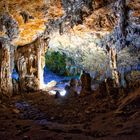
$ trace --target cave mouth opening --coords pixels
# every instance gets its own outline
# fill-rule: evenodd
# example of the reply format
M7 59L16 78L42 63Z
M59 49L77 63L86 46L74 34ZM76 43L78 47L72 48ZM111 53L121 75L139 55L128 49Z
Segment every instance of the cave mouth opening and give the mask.
M56 94L60 93L61 96L65 96L66 94L66 88L69 84L72 78L73 79L79 80L80 76L81 70L74 62L72 58L69 57L65 54L61 52L48 49L45 55L45 63L43 76L44 80L45 87L47 87L50 94L56 95Z

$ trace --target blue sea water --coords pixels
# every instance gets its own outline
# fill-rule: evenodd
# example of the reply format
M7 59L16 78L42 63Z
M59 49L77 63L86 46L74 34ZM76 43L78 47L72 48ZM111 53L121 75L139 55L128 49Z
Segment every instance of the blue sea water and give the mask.
M79 79L79 76L60 76L55 73L51 71L46 67L44 69L44 83L46 84L54 80L55 81L57 82L57 86L62 87L63 87L73 78Z

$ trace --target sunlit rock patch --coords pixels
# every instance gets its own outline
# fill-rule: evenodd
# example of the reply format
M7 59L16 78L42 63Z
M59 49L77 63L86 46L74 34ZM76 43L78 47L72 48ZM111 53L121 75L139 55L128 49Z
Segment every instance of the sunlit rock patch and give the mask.
M128 6L131 12L129 13L130 19L133 23L136 22L136 24L139 24L140 10L139 11L140 5L140 4L137 0L133 0L132 2L131 0L129 4L128 2Z
M43 34L45 30L45 26L44 21L46 20L37 20L30 22L26 24L21 25L19 29L20 29L19 35L17 39L13 40L13 41L12 43L16 46L22 46L30 43L34 41Z
M5 33L0 31L0 37L6 36L5 35Z
M48 20L49 19L54 19L59 17L62 16L63 12L62 5L61 7L61 2L59 1L56 2L54 1L47 2L42 0L30 1L29 0L23 1L21 0L17 2L16 0L11 0L7 2L6 2L3 0L0 3L0 9L1 7L0 13L7 12L11 15L13 19L17 21L19 28L20 33L18 37L18 38L13 41L13 44L17 46L18 45L23 45L28 44L32 42L41 35L42 35L44 31L46 28L45 24ZM27 23L24 22L27 20ZM24 13L23 15L21 14Z
M102 48L98 47L96 43L99 41L100 41L97 37L87 33L83 34L83 36L82 37L74 34L65 34L61 36L60 35L55 33L56 34L52 35L51 39L49 44L50 50L55 51L59 51L64 53L68 56L73 59L76 65L80 65L78 66L87 70L92 71L98 70L102 67L102 69L107 69L108 65L108 57L105 53ZM103 66L99 66L101 65L99 64L103 64ZM93 61L90 61L91 60Z
M113 9L113 5L108 5L110 6L106 6L96 10L88 17L85 19L85 23L87 26L88 27L92 30L97 31L111 31L117 23L117 16L114 10Z

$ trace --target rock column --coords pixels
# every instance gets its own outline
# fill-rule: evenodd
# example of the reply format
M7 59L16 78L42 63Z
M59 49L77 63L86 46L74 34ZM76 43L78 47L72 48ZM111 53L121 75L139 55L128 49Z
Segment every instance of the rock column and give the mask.
M41 38L38 40L37 53L37 62L38 60L37 72L38 74L37 75L39 82L39 89L43 89L44 87L44 78L43 74L44 74L45 60L45 54L47 50L48 46L48 44L47 40L45 40Z
M12 76L13 62L11 58L11 51L12 47L8 42L7 40L4 40L0 42L0 58L1 56L0 60L1 58L0 65L0 94L3 95L8 96L6 97L11 97L12 95L13 88L12 85Z
M114 48L110 48L109 52L110 62L110 66L112 73L112 77L114 81L114 87L119 87L120 85L119 78L119 74L117 70L117 56L116 49Z

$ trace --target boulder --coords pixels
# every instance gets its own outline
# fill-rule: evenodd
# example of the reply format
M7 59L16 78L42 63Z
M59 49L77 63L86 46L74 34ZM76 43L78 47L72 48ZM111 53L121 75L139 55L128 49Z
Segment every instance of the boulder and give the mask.
M67 91L67 95L70 97L74 97L77 96L77 89L78 83L77 79L72 78L70 81L69 87L68 85L66 85L65 90Z

